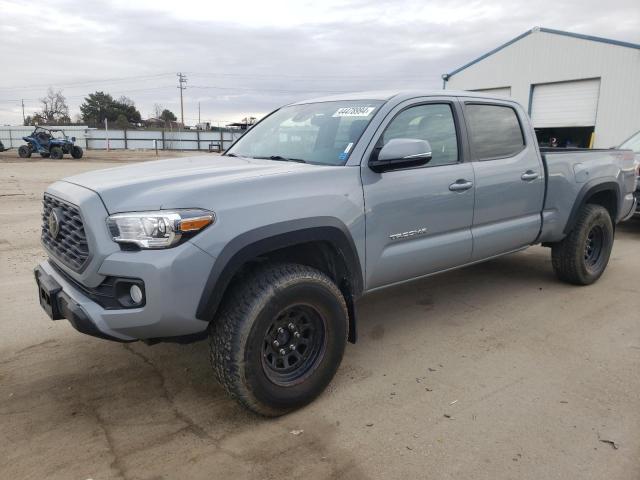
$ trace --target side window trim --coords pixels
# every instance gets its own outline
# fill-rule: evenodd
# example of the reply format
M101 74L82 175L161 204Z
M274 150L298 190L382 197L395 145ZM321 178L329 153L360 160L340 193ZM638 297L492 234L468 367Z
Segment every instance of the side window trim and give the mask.
M511 104L479 100L462 101L464 119L467 133L470 152L471 161L481 162L505 159L512 158L520 154L527 149L528 145L527 137L523 129L522 120L517 108ZM481 105L501 107L510 109L514 112L521 134L523 144L521 149L511 155L507 155L483 158L478 158L472 139L472 133L469 125L467 121L467 105Z
M454 125L456 137L457 161L440 165L431 165L427 164L421 166L408 168L408 169L435 168L445 166L449 166L464 163L461 122L458 109L454 100L448 100L434 99L432 100L420 101L405 106L400 109L385 123L381 124L379 130L375 134L372 140L372 144L374 149L389 127L398 116L405 111L411 108L427 105L448 105L450 108ZM407 169L394 170L397 171L402 171ZM368 156L363 160L368 161ZM392 171L387 173L394 173Z

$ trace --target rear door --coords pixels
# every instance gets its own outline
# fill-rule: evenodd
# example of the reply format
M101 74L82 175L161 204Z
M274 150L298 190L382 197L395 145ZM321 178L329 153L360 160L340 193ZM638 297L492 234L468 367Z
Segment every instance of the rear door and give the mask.
M518 105L508 102L467 99L463 101L465 121L467 127L475 176L475 205L472 231L473 239L473 249L472 260L476 261L518 249L531 243L537 238L541 224L541 214L544 198L544 170L532 132L525 114Z
M366 288L372 289L464 264L470 261L472 245L471 228L473 216L474 190L473 168L467 157L464 128L459 103L453 98L444 97L436 100L416 99L401 103L390 112L378 129L366 151L361 166L361 175L364 189L366 228ZM409 138L427 140L432 148L433 158L424 166L377 173L371 170L367 164L372 152L394 138Z

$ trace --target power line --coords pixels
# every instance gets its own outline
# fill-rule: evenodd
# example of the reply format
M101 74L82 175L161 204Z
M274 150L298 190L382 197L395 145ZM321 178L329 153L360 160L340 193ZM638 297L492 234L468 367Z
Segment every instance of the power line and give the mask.
M75 82L51 82L43 84L35 84L15 86L0 86L3 91L22 90L28 89L43 88L54 86L57 88L67 88L97 84L103 84L124 82L132 80L136 80L158 78L173 75L173 73L166 72L162 73L109 78L105 79L86 80ZM320 79L324 78L343 79L397 79L397 75L391 74L387 75L347 74L320 74L274 73L267 73L261 72L259 77L284 78L305 78ZM210 72L189 72L190 75L201 77L243 77L256 78L255 74L248 73ZM403 74L403 78L415 78L420 79L424 78L424 74L419 74L411 75Z
M140 75L135 76L121 77L98 80L89 80L80 82L62 83L50 82L46 84L37 84L17 86L9 86L7 87L1 86L0 89L4 91L9 90L19 90L41 88L46 88L50 86L54 86L57 88L62 88L82 86L97 84L116 83L125 81L156 78L172 75L174 73L162 73L158 74Z
M165 85L163 86L149 87L134 89L123 90L114 92L106 92L112 95L123 95L128 94L132 92L144 92L156 90L169 89L174 87L171 85ZM0 103L5 102L14 102L29 101L38 102L41 100L38 98L24 98L22 99L0 99ZM78 95L64 95L66 99L73 99L84 98L88 96L88 94L80 94Z
M259 77L290 78L324 78L347 79L351 78L355 79L359 79L363 78L368 79L374 78L381 79L397 79L398 78L397 74L380 75L356 74L298 74L268 73L260 72ZM255 78L257 74L243 73L235 73L201 72L187 72L192 76L215 77L246 77ZM421 79L425 78L425 74L416 74L412 75L402 74L402 78L412 78Z
M349 93L349 90L327 90L323 89L307 90L299 90L277 89L262 88L238 87L214 86L193 85L189 88L196 89L209 89L228 90L241 91L264 92L285 93L289 94L296 93Z

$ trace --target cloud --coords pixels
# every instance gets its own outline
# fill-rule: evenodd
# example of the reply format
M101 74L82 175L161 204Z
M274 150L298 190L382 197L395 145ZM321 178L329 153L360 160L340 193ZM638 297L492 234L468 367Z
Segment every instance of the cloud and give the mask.
M605 3L593 0L568 0L563 2L515 0L511 2L450 0L447 4L412 0L291 2L281 0L246 2L240 4L187 0L177 3L158 0L95 2L76 0L55 0L30 4L9 0L0 0L0 56L5 74L0 80L0 123L20 122L19 99L26 98L28 113L38 108L37 99L45 93L47 86L62 88L74 113L85 94L98 90L131 97L144 114L151 114L154 102L179 112L176 71L185 72L189 78L185 98L185 116L188 124L197 121L197 102L201 103L202 119L234 120L250 114L259 115L285 103L334 92L376 89L441 88L440 76L536 25L631 41L640 43L640 13L635 0L622 0ZM33 28L33 18L53 18L62 16L63 22L43 22L44 28Z

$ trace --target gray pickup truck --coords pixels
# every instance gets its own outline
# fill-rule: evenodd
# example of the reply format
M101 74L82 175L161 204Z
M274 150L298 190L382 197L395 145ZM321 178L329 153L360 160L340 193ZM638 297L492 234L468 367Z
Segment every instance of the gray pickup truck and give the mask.
M637 171L638 183L636 191L636 198L640 198L640 130L633 135L622 143L618 148L620 149L629 150L633 151L635 155L635 160ZM636 215L640 217L640 204L637 205L636 211Z
M41 242L50 257L35 269L41 306L53 320L65 318L80 332L114 341L187 342L208 337L214 373L231 396L253 411L273 417L311 402L329 384L341 362L347 341L356 341L357 300L365 294L397 284L498 257L537 244L551 247L553 268L560 279L580 286L594 283L606 268L613 243L615 224L635 212L633 152L616 150L539 151L532 125L522 107L513 101L465 92L435 91L406 93L377 92L329 97L286 105L259 121L222 156L198 156L143 163L77 175L52 184L45 192Z

